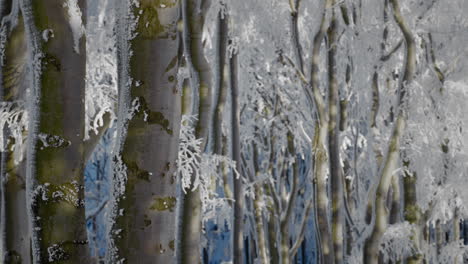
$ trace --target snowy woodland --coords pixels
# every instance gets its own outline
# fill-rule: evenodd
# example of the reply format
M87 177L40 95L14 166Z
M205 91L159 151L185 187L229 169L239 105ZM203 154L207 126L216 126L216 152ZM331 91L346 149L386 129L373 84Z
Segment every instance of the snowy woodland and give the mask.
M468 264L468 0L0 0L0 264L102 264L147 264L156 263L199 264Z

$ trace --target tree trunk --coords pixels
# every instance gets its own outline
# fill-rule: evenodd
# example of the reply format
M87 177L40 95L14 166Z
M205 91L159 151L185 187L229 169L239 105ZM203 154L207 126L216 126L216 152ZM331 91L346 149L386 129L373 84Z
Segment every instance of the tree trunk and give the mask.
M211 79L210 68L204 56L202 38L202 34L204 23L204 16L209 6L209 1L202 4L201 10L197 10L197 2L193 0L182 0L182 15L184 31L183 33L184 55L190 72L191 102L191 115L195 116L199 119L195 124L195 134L196 138L202 139L202 144L201 149L204 150L208 140L209 127L211 115L211 104L210 99ZM201 261L200 254L201 252L200 243L202 227L202 210L199 187L195 190L187 189L185 191L182 216L181 237L180 261L187 264L198 263Z
M417 206L416 185L416 175L407 175L403 178L404 186L404 200L405 206L404 210L405 220L414 225L414 232L411 236L413 242L415 247L419 251L422 238L423 218L420 208ZM415 264L422 263L423 259L421 254L416 254L406 259L408 264Z
M388 223L388 213L385 202L391 182L392 172L395 168L399 159L400 143L400 138L403 133L407 117L406 106L407 101L406 91L408 86L413 79L414 70L416 61L415 54L415 46L413 38L409 29L403 20L397 0L389 0L393 8L393 13L395 20L404 36L406 47L406 62L403 67L404 74L399 84L398 110L397 111L398 114L388 150L387 156L379 183L376 195L375 207L375 212L376 218L371 237L366 241L365 250L365 255L364 259L365 263L377 263L378 257L378 248L380 239L387 227ZM409 193L414 193L416 185L411 184L407 184L407 181L414 181L415 178L407 176L404 180L404 187L405 196ZM416 206L413 202L407 203L405 198L405 214L407 214L406 210L407 206ZM414 235L415 239L420 235ZM419 245L415 240L416 246Z
M231 108L232 114L231 118L232 126L232 151L233 159L236 163L236 167L237 171L241 172L240 143L240 134L239 125L240 127L239 118L240 114L239 110L238 93L239 95L238 86L238 68L237 55L235 52L230 59L230 76L231 84ZM242 254L243 250L243 230L244 214L243 210L244 204L244 198L242 182L242 177L239 176L234 178L233 196L235 201L234 206L233 243L234 254L233 259L233 264L240 264L244 263Z
M30 238L27 208L26 209L25 174L25 167L24 156L20 162L15 160L15 153L10 149L10 145L5 145L4 150L1 154L1 193L2 197L1 210L1 222L2 245L0 262L5 263L31 263L30 252ZM2 33L7 34L7 41L4 50L4 58L2 62L1 87L2 107L19 101L23 102L26 98L25 92L26 88L23 79L25 75L27 52L24 23L22 17L16 17L18 20L15 28L10 28L10 24L5 22L4 15L9 11L10 19L15 16L13 9L7 10L2 4ZM3 133L3 137L2 141L6 143L6 141L10 136L10 129L7 127L2 127ZM21 107L17 103L15 107Z
M372 233L369 239L366 241L364 251L364 263L369 264L377 264L378 262L380 240L388 226L388 215L389 213L386 207L386 201L388 190L389 190L393 173L398 163L399 158L400 142L401 135L404 129L405 121L403 117L399 116L396 122L389 145L385 163L380 179L375 199L375 216L376 218ZM373 210L371 205L369 210Z
M83 35L83 17L85 1L71 2L65 4L60 0L42 1L21 0L21 9L27 34L29 58L32 76L32 93L30 97L30 118L26 174L26 189L28 197L29 214L32 245L32 253L33 263L38 263L56 261L60 263L90 263L85 222L83 179L84 159L83 155L84 119L85 53L85 40ZM51 30L47 40L41 34L46 30Z
M329 133L328 140L330 175L330 181L332 197L332 235L335 259L336 264L343 264L343 225L344 221L343 214L343 203L344 193L340 155L339 128L339 108L338 83L336 73L337 69L336 60L337 45L336 40L337 22L334 9L332 9L332 16L330 26L328 30L328 58L329 94L328 92L329 100L328 108L329 118Z
M176 179L173 174L177 155L180 120L180 97L176 84L176 77L180 57L177 24L179 17L179 6L176 1L167 2L163 5L160 0L140 0L138 6L131 6L126 0L119 4L117 28L118 46L118 61L119 109L117 125L117 138L114 153L111 209L110 214L115 220L109 232L110 238L108 249L107 263L172 263L174 259L176 224ZM134 36L130 29L133 15L139 17Z
M400 222L401 220L401 201L400 184L400 180L399 176L395 175L392 178L391 187L392 199L390 209L391 207L390 214L390 219L389 217L390 224L394 224Z
M263 197L263 192L262 187L257 184L256 183L255 187L255 195L256 199L253 201L254 205L255 224L257 225L255 227L256 231L258 240L258 245L257 245L259 253L260 263L269 263L268 251L267 251L265 231L264 224L264 219L262 211Z
M279 245L277 243L277 238L278 222L275 215L273 215L270 211L270 214L268 222L268 240L270 259L270 263L273 264L279 264L280 262L279 250L278 249Z
M327 186L326 173L328 162L326 143L328 131L328 124L325 122L316 129L316 140L314 146L315 154L315 159L314 163L315 169L314 174L317 186L316 191L316 202L317 200L316 212L320 236L321 245L320 245L324 263L334 263L333 243L330 230L328 212L328 204L329 202L327 194Z
M291 184L290 189L289 195L282 195L284 198L282 203L286 206L283 213L281 213L280 222L281 246L280 250L282 262L282 264L289 264L292 260L290 253L290 240L289 229L293 213L293 209L296 203L298 192L299 179L300 175L299 168L299 160L296 156L296 161L294 162L290 184ZM288 151L290 155L295 156L295 152L296 150L294 142L294 137L292 133L288 131L287 135L288 145ZM307 218L307 215L304 215L304 218ZM297 237L301 237L300 233ZM307 208L304 210L307 211Z
M322 12L321 24L319 30L314 37L313 42L310 83L319 120L316 122L316 126L313 145L314 157L314 176L316 183L316 208L315 212L317 219L318 230L320 238L321 255L324 263L334 263L333 243L331 235L331 230L329 225L328 208L327 177L326 179L328 160L327 144L328 128L328 117L326 111L326 106L320 91L319 71L321 46L328 27L327 18L328 11L334 4L334 0L326 0Z

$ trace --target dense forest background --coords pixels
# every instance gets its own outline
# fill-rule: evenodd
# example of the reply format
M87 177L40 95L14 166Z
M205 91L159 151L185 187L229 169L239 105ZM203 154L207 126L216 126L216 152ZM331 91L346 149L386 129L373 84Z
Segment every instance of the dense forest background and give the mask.
M279 264L300 263L351 264L404 263L468 263L468 103L468 16L468 1L461 0L33 0L0 0L0 263L226 263Z

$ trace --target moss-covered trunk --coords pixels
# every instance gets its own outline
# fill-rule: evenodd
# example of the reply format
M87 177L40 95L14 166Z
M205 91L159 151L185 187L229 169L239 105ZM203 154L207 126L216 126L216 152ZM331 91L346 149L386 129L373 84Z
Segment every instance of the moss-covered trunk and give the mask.
M1 154L1 192L2 197L1 206L1 214L2 249L0 262L5 263L31 263L30 252L30 235L28 225L28 219L26 207L25 176L25 164L24 159L15 161L15 151L11 149L11 145L18 142L11 141L9 145L4 146L5 148ZM1 76L1 94L2 108L10 104L16 104L12 107L25 107L18 104L26 99L25 88L25 82L21 80L25 75L27 52L24 25L22 17L17 17L18 21L15 27L11 28L11 24L5 22L6 19L4 15L14 16L12 9L7 10L5 5L6 1L2 1L2 31L7 38L3 52L3 56ZM2 141L6 143L12 133L7 125L1 128L3 131L3 137ZM21 120L27 117L23 114Z
M195 115L199 120L195 123L195 130L196 138L202 139L202 145L201 149L204 150L208 140L209 125L211 122L211 78L210 67L204 55L202 38L202 34L205 17L206 12L209 6L209 0L203 3L200 10L197 10L197 1L191 0L182 0L182 15L184 30L184 55L188 66L190 70L190 77L189 81L191 90L191 100L192 104L191 115ZM201 261L200 254L201 250L200 243L202 228L201 203L199 187L195 190L187 189L185 191L182 216L181 237L180 261L187 264L198 263Z
M85 69L85 38L81 37L84 20L82 15L85 11L85 1L70 2L66 3L60 0L40 1L21 0L21 12L25 19L25 27L27 34L29 58L33 82L32 93L30 100L30 125L28 135L29 146L27 158L26 181L30 210L30 227L32 231L32 254L34 263L39 263L55 261L57 263L90 263L87 245L85 221L83 181L84 176L83 171L84 166L83 149Z
M162 263L170 263L174 262L176 222L176 179L174 173L177 150L180 119L180 93L177 89L176 78L180 57L177 24L179 9L178 0L140 0L138 6L131 6L127 3L120 3L118 28L119 62L119 102L118 137L114 160L114 183L112 211L115 217L115 221L110 232L111 242L108 257L109 263ZM132 19L128 19L129 13L137 17L134 38L130 37ZM129 117L126 113L132 113Z

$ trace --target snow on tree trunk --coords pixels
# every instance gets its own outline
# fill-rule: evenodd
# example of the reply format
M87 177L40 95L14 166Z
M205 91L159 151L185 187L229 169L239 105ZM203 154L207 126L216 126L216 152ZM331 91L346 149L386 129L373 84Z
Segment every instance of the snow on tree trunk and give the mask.
M191 101L190 106L190 115L197 118L197 122L193 123L196 138L201 140L201 149L206 151L206 144L208 143L209 127L211 123L212 114L211 107L211 69L205 57L202 37L206 13L210 5L209 1L199 3L193 0L183 0L182 5L183 35L184 55L189 72L190 96ZM190 188L184 189L183 208L181 223L181 241L179 255L180 253L180 263L196 263L200 261L201 253L200 240L201 242L202 218L202 204L200 187L195 187L195 175L192 175L192 183Z
M31 94L28 99L29 103L30 123L28 129L28 147L26 171L26 188L31 237L33 263L56 261L68 263L90 262L88 251L85 224L83 180L83 165L84 110L85 40L81 37L83 32L82 12L85 6L83 1L54 1L40 2L23 0L19 2L24 20L29 58Z
M111 263L170 263L174 262L176 223L176 179L174 175L180 120L180 93L177 89L177 72L180 61L179 46L180 42L177 24L179 17L179 1L163 0L141 0L130 3L126 1L117 4L117 17L118 77L119 97L117 129L117 138L114 150L111 209L107 261Z
M231 96L231 100L232 144L232 155L233 159L236 163L237 172L241 170L240 148L241 148L240 144L239 117L240 116L239 109L239 101L238 72L237 51L232 54L229 63ZM244 193L242 181L243 181L242 177L237 176L234 179L233 197L235 201L234 203L233 236L234 264L240 264L244 263L243 259L244 237L243 233L244 217Z
M23 19L18 17L18 2L11 10L0 9L2 13L2 37L7 39L2 51L2 71L1 78L2 112L2 120L6 120L2 127L3 146L1 157L1 193L2 197L1 212L1 228L2 236L1 263L8 263L13 262L31 263L30 254L30 235L28 227L28 219L26 205L25 178L24 146L21 146L25 140L22 135L26 130L28 118L24 103L27 95L25 84L22 80L25 76L27 54L26 39ZM14 27L6 24L8 20L17 20ZM16 151L17 147L22 150Z

